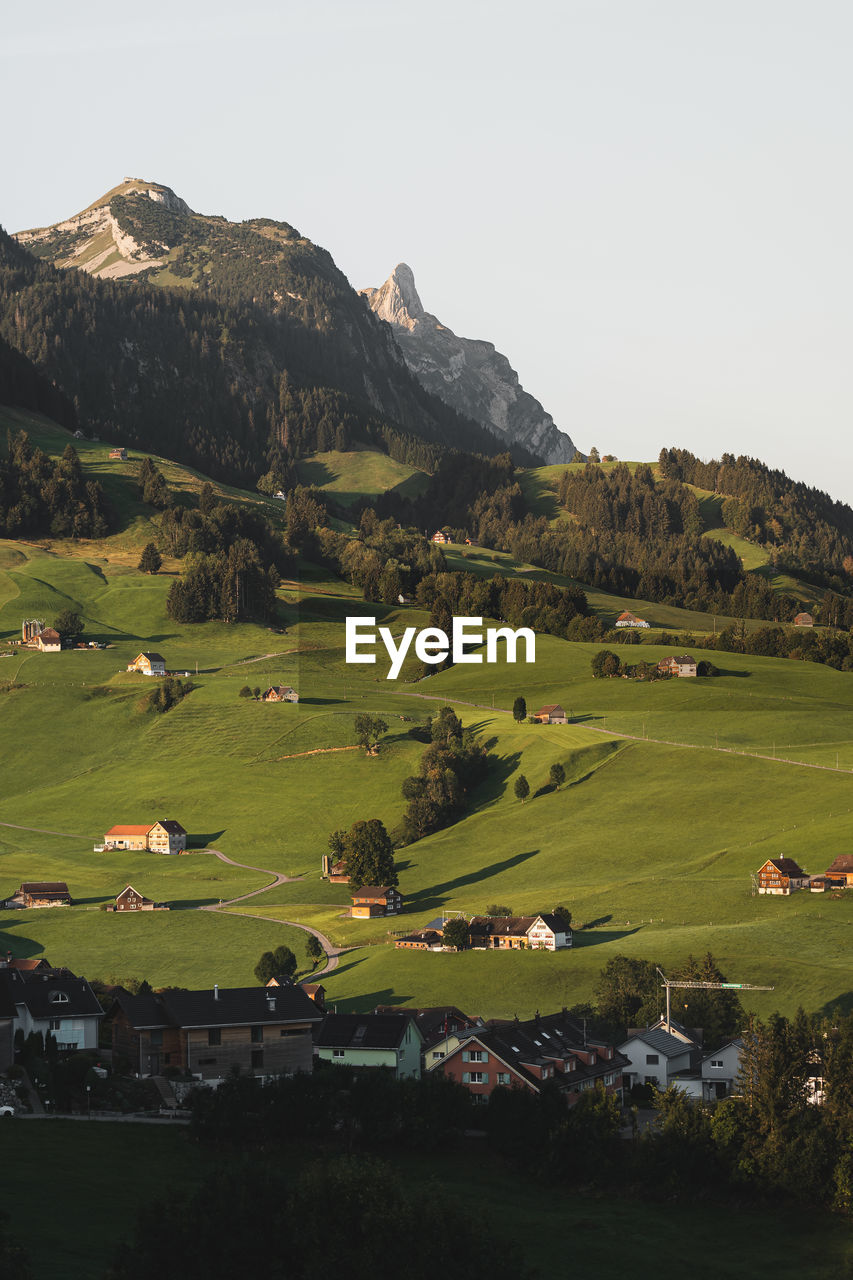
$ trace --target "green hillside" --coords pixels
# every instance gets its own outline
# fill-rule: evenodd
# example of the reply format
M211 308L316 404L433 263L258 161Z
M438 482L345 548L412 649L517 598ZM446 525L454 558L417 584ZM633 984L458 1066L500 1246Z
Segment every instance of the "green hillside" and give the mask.
M616 953L644 956L671 966L709 948L731 977L776 987L746 1001L760 1011L821 1007L850 999L849 959L853 898L801 893L787 900L752 897L750 876L768 856L792 856L814 874L850 845L853 689L848 674L815 664L717 653L718 679L653 683L591 679L590 661L599 646L537 636L537 666L459 666L419 681L410 661L400 682L386 682L384 654L375 667L345 665L342 622L348 613L375 614L396 633L429 620L422 610L365 604L357 591L315 566L279 588L279 626L176 623L165 615L165 598L178 562L152 577L134 566L155 525L132 488L139 457L109 464L105 444L79 441L83 467L101 476L120 515L121 529L101 543L0 543L0 894L33 877L67 879L76 906L50 912L0 912L1 944L22 955L46 954L91 977L136 976L188 985L248 981L259 952L283 940L304 956L300 934L283 921L309 923L351 950L324 980L338 1007L369 1008L380 1002L453 1003L485 1015L524 1015L590 998L599 969ZM373 816L396 828L404 810L401 782L416 771L425 747L408 730L448 701L491 752L488 779L471 795L464 820L398 851L406 912L397 922L350 920L346 888L320 881L329 832ZM572 953L438 955L396 951L387 931L425 923L443 911L480 911L497 900L521 913L568 906L578 927ZM178 859L91 851L109 825L175 816L188 828L196 854ZM65 606L82 613L85 638L108 643L106 649L40 654L14 647L23 617L52 618ZM142 648L162 652L170 669L191 672L195 691L164 716L140 708L151 682L124 669ZM174 910L128 921L97 910L128 882ZM484 573L530 574L530 567L481 549L450 547L450 563ZM568 727L516 724L509 712L518 693L531 709L559 700L574 719ZM356 748L352 719L360 711L380 712L390 726L374 758ZM269 706L237 696L242 685L264 688L271 682L295 685L300 702ZM714 619L648 605L657 626L711 631ZM6 414L5 422L26 425L41 446L60 453L69 436L43 421ZM366 485L377 455L335 472L344 494ZM269 885L273 871L295 878L220 913L197 911ZM200 487L202 476L163 461L169 485L180 491ZM551 763L563 763L568 783L557 793L546 785ZM519 772L529 779L532 796L522 807L512 790ZM651 643L633 651L652 661L671 651ZM203 848L218 850L251 870L225 864ZM238 501L260 504L258 495L228 491ZM641 606L612 598L606 609Z

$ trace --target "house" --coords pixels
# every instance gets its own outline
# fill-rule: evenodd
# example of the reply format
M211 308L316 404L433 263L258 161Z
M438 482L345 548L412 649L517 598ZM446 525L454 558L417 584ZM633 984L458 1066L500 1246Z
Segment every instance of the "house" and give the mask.
M325 996L326 990L323 984L303 982L300 985L302 989L314 1003L320 1011L325 1012ZM276 979L271 979L267 986L276 984Z
M398 603L401 605L408 605L413 603L413 597L410 595L402 592L398 594Z
M127 666L127 671L138 671L148 676L164 676L166 672L165 661L161 654L153 652L142 652Z
M149 828L147 839L147 847L152 852L173 855L186 852L188 833L177 820L159 820Z
M327 1014L314 1036L315 1053L320 1061L355 1067L381 1067L393 1070L396 1078L420 1078L422 1037L412 1018L389 1014Z
M568 718L564 710L560 704L548 704L539 709L531 718L542 724L568 724Z
M436 544L447 544L451 541L450 537L438 529L431 537L431 541Z
M550 914L540 914L535 916L503 917L474 916L469 923L470 946L474 949L543 949L551 950L571 948L573 939L571 927L560 917Z
M401 935L395 938L395 949L443 950L443 938L441 933L432 928L424 928L410 933Z
M312 1070L312 1028L321 1022L322 1014L300 986L290 986L176 991L134 996L120 989L108 1016L114 1053L128 1060L138 1075L159 1075L165 1067L175 1067L207 1082L219 1082L236 1070L247 1074L269 1076Z
M138 893L132 886L128 885L116 898L113 910L117 912L169 910L168 904L155 902Z
M59 633L54 628L46 627L36 634L31 643L42 652L59 652L61 649L61 641Z
M165 854L178 854L186 851L188 834L181 824L175 820L158 820L155 824L116 825L105 833L102 850L125 850L148 851Z
M486 1103L496 1087L521 1088L537 1095L546 1085L557 1088L568 1106L574 1105L583 1092L599 1085L608 1093L621 1097L622 1074L629 1061L611 1045L597 1038L590 1038L582 1025L564 1011L522 1022L493 1023L460 1034L459 1043L431 1065L430 1070L441 1072L466 1087L475 1100Z
M5 968L12 968L27 972L45 971L53 968L45 957L33 958L13 958L12 954L9 950L4 959L0 959L0 969Z
M697 662L692 656L688 655L673 656L662 659L658 664L658 671L662 674L678 677L697 677Z
M447 1055L448 1047L454 1048L475 1029L486 1027L482 1019L470 1017L454 1006L445 1006L418 1008L380 1005L373 1010L376 1014L411 1017L422 1037L422 1068L428 1069Z
M478 548L482 545L480 543L466 536L465 541L465 545L471 547Z
M71 905L72 901L67 884L63 882L23 882L13 897L7 901L7 905L26 909L52 907L62 905Z
M299 696L292 687L279 685L268 688L263 694L261 700L265 702L276 703L285 701L295 703L299 701Z
M109 460L127 460L127 449L124 447L111 448L108 454Z
M278 500L282 501L286 501L286 494L283 490L279 490L274 493L273 497Z
M645 620L635 615L629 611L624 611L619 616L615 624L617 628L631 627L644 628L649 628L649 623Z
M756 874L758 893L764 895L789 895L792 891L810 887L810 876L802 870L794 860L789 858L767 859Z
M853 887L853 855L838 855L827 870L825 876L827 885L834 887Z
M738 1037L728 1041L719 1048L703 1056L701 1064L702 1098L706 1101L715 1101L731 1095L735 1091L740 1071L740 1060L744 1045L742 1039Z
M389 886L363 886L352 893L352 905L350 916L358 918L380 917L399 913L402 908L402 896L396 888Z
M814 616L807 612L799 612L794 619L794 625L801 627L814 627Z
M15 1031L20 1030L25 1038L32 1033L54 1036L59 1050L98 1049L99 1027L104 1011L87 981L64 970L30 971L8 968L0 971L0 984L15 1006Z
M630 1031L627 1039L618 1046L620 1054L629 1060L624 1074L626 1087L649 1084L663 1092L679 1073L693 1071L698 1065L701 1054L698 1044L673 1022L668 1031L660 1024L650 1028Z

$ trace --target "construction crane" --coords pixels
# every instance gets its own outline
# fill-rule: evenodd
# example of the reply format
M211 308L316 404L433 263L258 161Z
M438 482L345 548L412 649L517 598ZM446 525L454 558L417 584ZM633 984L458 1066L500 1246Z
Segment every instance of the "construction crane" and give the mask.
M773 991L775 987L746 983L724 982L716 982L697 980L668 980L660 968L656 966L656 970L662 980L662 984L666 990L666 1031L671 1034L670 993L672 988L687 989L726 990L756 990Z

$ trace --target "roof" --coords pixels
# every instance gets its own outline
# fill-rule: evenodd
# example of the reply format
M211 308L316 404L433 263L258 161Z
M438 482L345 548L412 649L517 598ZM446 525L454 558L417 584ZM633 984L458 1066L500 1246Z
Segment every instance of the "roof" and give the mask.
M498 916L494 917L484 916L474 916L470 922L469 929L471 933L498 935L524 936L535 921L538 916Z
M0 972L0 980L5 981L7 991L16 1004L25 1004L34 1020L40 1020L58 1017L74 1017L103 1016L103 1009L86 980L54 969L46 972L7 969Z
M853 855L846 854L836 856L836 857L831 865L827 870L826 874L847 872L849 874L853 874Z
M415 1026L413 1018L390 1014L328 1014L322 1024L315 1032L315 1043L319 1048L368 1049L398 1049L402 1043L409 1025Z
M394 887L369 885L365 885L352 893L352 898L369 897L387 897L391 894L400 892Z
M691 1045L660 1029L655 1028L636 1031L629 1036L620 1048L627 1044L633 1039L638 1039L667 1058L676 1057L691 1051Z
M109 829L105 834L107 836L140 836L147 835L151 828L152 824L138 825L116 825Z
M131 996L126 992L117 993L116 1001L134 1027L138 1029L170 1026L183 1028L250 1025L287 1022L318 1022L322 1016L317 1007L300 986L269 988L264 987L207 989L198 991L183 991L171 990L158 995Z
M695 663L695 659L692 655L678 655L674 656L673 660L680 664L689 663Z
M33 894L44 893L61 893L68 894L68 887L66 882L23 882L19 891Z
M165 659L159 653L153 652L143 652L138 655L137 660L141 657L145 658L150 662L157 662L165 664Z
M55 629L47 627L38 633L38 638L44 640L56 642L60 641L60 635Z
M623 611L619 616L617 620L621 621L624 620L633 620L638 616L629 611Z
M534 919L540 919L555 933L572 933L571 926L566 920L559 916L552 913L541 913Z
M558 710L562 712L563 710L560 704L548 704L539 709L536 715L550 714Z
M147 902L151 901L138 891L131 885L127 885L120 893L116 895L116 901L129 893L133 893L143 902Z
M153 825L159 825L170 834L183 835L187 834L186 830L178 820L166 819L168 820L160 820Z
M410 1017L421 1034L427 1048L445 1038L448 1033L457 1030L465 1030L481 1024L481 1020L470 1017L454 1006L442 1006L421 1008L386 1006L376 1006L375 1014ZM409 936L418 937L417 933Z
M790 858L783 858L769 859L771 864L782 874L789 877L799 878L800 877L804 878L808 875L801 869L796 861Z

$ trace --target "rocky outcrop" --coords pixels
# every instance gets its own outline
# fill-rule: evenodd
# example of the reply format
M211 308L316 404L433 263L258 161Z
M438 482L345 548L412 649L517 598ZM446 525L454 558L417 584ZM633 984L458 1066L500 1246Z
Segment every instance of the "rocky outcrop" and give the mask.
M489 342L459 337L423 308L410 266L400 263L381 287L360 290L375 314L389 323L410 370L426 389L465 416L472 418L495 434L521 446L548 463L570 462L576 453L574 442L556 424L537 399L525 391L509 361Z

